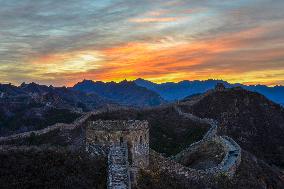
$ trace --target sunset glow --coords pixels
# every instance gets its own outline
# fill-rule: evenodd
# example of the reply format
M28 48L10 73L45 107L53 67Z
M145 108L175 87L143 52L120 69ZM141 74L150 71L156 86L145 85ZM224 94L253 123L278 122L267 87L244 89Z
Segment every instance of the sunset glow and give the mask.
M28 0L18 1L10 1L0 0L0 82L11 82L17 84L34 81L45 84L66 85L70 86L83 79L110 81L133 80L139 77L160 83L169 81L219 79L247 84L284 85L284 1L246 1L240 0L223 3L219 1L210 1L210 3L195 1L141 1L134 3L127 1L103 1L97 2L88 0L67 2L53 0L37 1L31 5Z

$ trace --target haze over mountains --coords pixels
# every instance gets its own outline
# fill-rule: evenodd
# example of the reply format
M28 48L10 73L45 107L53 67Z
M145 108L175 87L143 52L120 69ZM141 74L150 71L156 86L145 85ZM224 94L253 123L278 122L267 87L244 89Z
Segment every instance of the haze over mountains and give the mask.
M241 84L231 84L225 81L221 80L212 80L212 79L201 81L197 80L191 81L186 80L176 83L170 82L159 84L154 83L140 78L134 81L137 85L145 87L150 90L154 91L161 95L165 100L170 101L179 100L191 95L205 92L210 89L213 89L217 83L222 83L228 88L236 87L239 86L243 88L248 90L257 92L264 95L271 100L277 103L284 105L284 86L278 86L270 87L263 85L249 85L249 86Z
M56 87L41 85L34 83L26 84L24 83L18 87L12 85L4 84L0 85L0 100L8 96L14 98L23 98L23 96L27 95L38 101L52 101L53 105L69 106L67 104L71 102L76 104L75 106L81 107L84 112L106 104L115 104L140 107L145 106L156 106L164 103L183 99L189 96L206 92L206 91L214 88L217 83L223 83L227 88L238 87L238 86L250 91L254 91L264 95L269 99L279 104L284 104L284 86L278 86L270 87L263 85L254 85L232 84L222 80L213 80L211 79L203 81L196 80L192 81L185 80L177 83L171 82L163 83L159 84L139 78L133 81L127 81L125 80L118 83L114 82L108 82L85 80L76 84L72 87L67 88L65 87Z
M113 101L121 105L140 106L140 107L145 106L154 106L159 105L165 102L165 101L160 95L153 91L144 87L138 85L134 82L130 81L125 81L127 80L117 83L113 82L109 82L105 83L100 81L85 80L81 82L80 82L75 85L74 85L73 89L79 91L89 94L97 94L103 97Z

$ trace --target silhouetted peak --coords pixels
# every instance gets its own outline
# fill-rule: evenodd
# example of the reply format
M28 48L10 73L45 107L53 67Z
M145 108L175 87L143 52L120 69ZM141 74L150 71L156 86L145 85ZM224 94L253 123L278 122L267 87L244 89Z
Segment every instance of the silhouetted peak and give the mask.
M147 80L140 78L138 78L134 81L147 81Z
M81 82L78 83L87 83L85 84L92 83L96 83L92 80L87 80L85 79Z
M134 82L142 82L153 83L150 81L146 80L142 78L137 78L139 79L134 80Z
M26 83L24 82L19 86L22 87L26 86Z
M118 84L125 86L138 86L134 83L136 82L124 80L122 81Z

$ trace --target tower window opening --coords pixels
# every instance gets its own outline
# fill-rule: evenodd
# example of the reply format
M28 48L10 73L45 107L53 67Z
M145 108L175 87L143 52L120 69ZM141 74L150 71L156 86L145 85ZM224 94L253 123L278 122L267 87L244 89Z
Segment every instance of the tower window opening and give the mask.
M140 144L144 143L143 142L142 136L140 136Z

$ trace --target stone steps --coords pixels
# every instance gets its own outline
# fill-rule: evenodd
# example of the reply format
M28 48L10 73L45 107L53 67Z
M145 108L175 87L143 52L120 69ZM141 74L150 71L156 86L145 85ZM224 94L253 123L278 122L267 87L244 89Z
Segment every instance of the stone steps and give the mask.
M120 145L121 144L116 144L112 146L111 146L109 150L108 159L108 189L129 189L131 184L130 183L129 169L128 160L128 149L126 144Z

